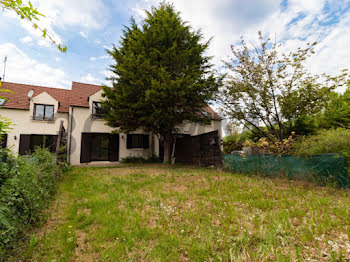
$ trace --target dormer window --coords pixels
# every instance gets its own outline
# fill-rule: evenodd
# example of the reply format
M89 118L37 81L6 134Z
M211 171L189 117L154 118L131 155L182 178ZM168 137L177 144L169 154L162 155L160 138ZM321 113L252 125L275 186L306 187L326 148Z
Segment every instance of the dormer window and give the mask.
M34 112L33 119L36 120L45 120L50 121L54 120L54 107L53 105L35 104L34 107Z
M103 113L102 104L101 102L93 102L92 105L92 116L95 118L101 118L103 117Z

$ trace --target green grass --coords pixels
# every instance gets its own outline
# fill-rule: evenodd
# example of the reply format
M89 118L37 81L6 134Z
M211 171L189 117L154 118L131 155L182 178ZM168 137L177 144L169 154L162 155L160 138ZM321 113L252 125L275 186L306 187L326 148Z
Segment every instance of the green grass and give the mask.
M22 258L31 261L304 261L308 259L312 261L342 261L350 257L350 191L322 188L309 184L278 179L271 179L238 175L208 169L179 166L147 165L121 166L114 168L75 168L66 175L60 186L56 199L48 212L50 217L46 224L33 235Z

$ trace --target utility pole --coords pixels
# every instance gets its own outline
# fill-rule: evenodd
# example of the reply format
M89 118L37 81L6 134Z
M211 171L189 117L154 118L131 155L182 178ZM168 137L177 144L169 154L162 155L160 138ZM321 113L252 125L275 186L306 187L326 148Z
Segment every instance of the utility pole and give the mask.
M7 56L5 56L4 63L4 68L3 77L3 81L5 81L6 65L7 61Z

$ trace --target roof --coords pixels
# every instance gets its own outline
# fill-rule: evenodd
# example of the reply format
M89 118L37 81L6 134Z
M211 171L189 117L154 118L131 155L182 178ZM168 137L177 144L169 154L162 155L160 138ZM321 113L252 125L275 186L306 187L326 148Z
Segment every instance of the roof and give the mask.
M13 93L1 92L0 91L0 95L9 99L2 108L27 109L29 109L30 105L30 102L28 98L28 92L33 89L34 93L34 97L44 92L46 92L58 101L59 105L58 112L69 112L69 106L71 105L85 107L89 107L88 97L101 90L102 86L73 82L71 90L39 86L22 84L6 82L1 82L1 89L9 89Z
M30 102L28 98L28 92L33 89L34 93L34 97L44 92L46 92L58 101L59 105L58 112L69 112L69 106L89 107L89 97L102 89L102 86L96 85L77 82L72 82L72 86L71 90L31 85L14 83L6 82L1 82L1 89L8 89L12 91L12 93L0 92L0 95L9 99L2 108L26 109L29 110L30 106ZM211 115L213 120L221 120L221 118L209 105L203 109Z
M211 116L213 120L217 120L220 121L223 119L218 115L220 114L217 114L209 105L203 110L207 112L208 112Z
M71 105L76 106L89 107L89 102L88 97L89 97L102 89L102 86L90 84L75 82L72 83L72 88L69 102L70 104Z

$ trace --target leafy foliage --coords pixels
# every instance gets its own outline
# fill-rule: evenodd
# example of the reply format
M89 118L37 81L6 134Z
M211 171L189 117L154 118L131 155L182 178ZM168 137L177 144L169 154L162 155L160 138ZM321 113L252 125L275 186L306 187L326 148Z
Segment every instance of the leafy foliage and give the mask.
M244 144L247 140L249 140L251 133L246 131L247 132L238 133L234 133L228 136L223 138L223 150L224 154L229 154L233 151L238 150L242 150L242 148Z
M332 90L339 86L344 84L345 72L337 77L332 77L325 75L312 75L305 69L305 61L314 53L313 48L314 44L308 44L306 48L298 48L296 52L285 54L280 51L281 46L264 38L261 32L259 32L259 44L250 48L243 38L239 47L232 46L233 59L225 63L230 71L229 79L222 90L220 99L223 111L231 118L239 122L261 137L265 137L273 143L277 140L282 143L290 135L296 120L307 115L311 116L320 112L328 100Z
M131 156L123 158L121 161L123 163L159 163L161 162L159 158L159 157L155 156L155 155L148 158L140 157L135 157Z
M34 154L30 156L20 157L16 157L8 155L6 162L0 162L0 252L4 258L6 253L15 247L18 240L24 238L23 234L29 229L31 225L39 221L41 214L41 210L46 207L48 198L55 192L57 180L61 172L56 163L55 157L47 149L41 148L37 148Z
M324 128L341 127L346 128L350 128L350 87L348 84L348 87L344 94L334 93L332 94L330 102L326 105L323 115L322 113L321 124Z
M294 151L296 155L302 155L309 156L317 154L336 153L342 153L350 162L350 129L338 128L337 129L321 130L315 135L312 136L302 137L294 144Z
M3 135L5 135L11 128L11 122L6 118L0 116L0 142L2 141Z
M114 76L109 79L113 81L113 88L105 87L104 94L108 99L102 104L106 113L105 118L108 124L113 127L120 127L121 131L131 132L138 128L142 128L160 135L164 143L164 163L169 161L171 135L177 130L177 126L185 121L198 122L203 122L208 119L201 113L203 109L212 98L220 85L221 79L216 77L212 70L211 58L204 55L210 42L201 43L203 39L201 32L196 32L180 18L180 14L174 10L172 5L164 3L158 8L152 8L152 12L147 12L147 17L139 27L133 19L130 26L125 28L119 47L114 46L108 53L112 56L116 63L110 66Z
M47 30L42 28L35 22L39 20L39 17L43 17L44 15L40 13L37 9L33 7L32 3L29 1L27 5L22 2L24 1L20 0L0 0L0 7L14 11L21 19L24 19L30 22L34 28L40 30L42 33L42 37L45 38L47 37L52 43L56 45L59 50L64 53L66 52L67 48L66 46L62 46L61 44L57 44L55 40L48 34L47 35Z
M271 154L280 156L283 155L290 153L294 142L294 137L295 133L293 131L292 133L289 137L284 139L281 141L277 140L273 141L269 140L265 137L260 138L257 142L250 141L246 141L243 145L251 147L254 153L261 154Z

